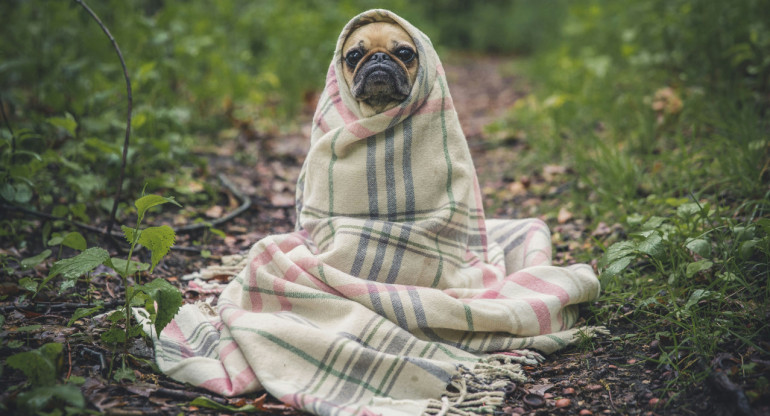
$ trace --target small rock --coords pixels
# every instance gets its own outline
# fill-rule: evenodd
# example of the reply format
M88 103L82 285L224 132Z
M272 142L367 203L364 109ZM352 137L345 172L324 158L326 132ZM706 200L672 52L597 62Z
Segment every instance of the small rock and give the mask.
M584 416L586 416L593 415L593 414L590 410L586 409L582 409L579 413L579 415Z
M514 413L513 410L513 408L509 406L507 406L502 408L502 412L509 415Z
M513 412L516 413L523 414L527 411L524 408L520 407L515 407L517 408L513 408Z
M555 406L558 408L562 408L567 407L571 405L571 400L567 398L564 398L560 399L555 402Z
M587 386L586 385L585 389L592 392L598 391L602 389L603 387L599 384L591 384Z
M610 364L607 366L609 369L613 369L614 370L618 368L617 366Z
M657 398L653 397L655 398L651 398L648 403L652 406L657 406L659 404L660 400L661 399Z
M627 361L628 364L632 365L636 363L637 361L637 360L632 358Z
M542 396L546 399L550 399L554 397L553 394L549 393L546 393Z

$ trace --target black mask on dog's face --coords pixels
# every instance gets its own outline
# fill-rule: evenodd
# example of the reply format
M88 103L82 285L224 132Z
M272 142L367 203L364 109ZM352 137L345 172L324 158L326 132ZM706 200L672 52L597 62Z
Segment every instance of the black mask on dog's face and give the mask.
M367 104L377 113L381 112L396 106L409 96L416 77L419 60L414 43L408 33L398 24L386 22L376 22L359 27L348 36L343 47L343 58L344 77L354 98Z

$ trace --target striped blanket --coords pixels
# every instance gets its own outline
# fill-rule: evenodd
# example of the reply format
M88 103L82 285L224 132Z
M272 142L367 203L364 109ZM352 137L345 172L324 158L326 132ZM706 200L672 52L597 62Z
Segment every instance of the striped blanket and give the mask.
M441 63L428 37L391 11L371 10L352 19L341 33L313 121L310 148L297 184L297 232L263 238L250 249L245 267L221 293L216 310L204 303L185 306L156 340L156 359L161 369L174 378L227 396L266 390L281 401L316 415L397 415L486 413L501 403L505 384L525 380L520 363L536 364L542 357L532 350L550 354L577 339L577 304L597 298L600 284L589 266L552 267L548 226L538 219L486 220L474 166L452 102ZM373 21L393 21L404 27L416 44L419 60L417 79L410 96L399 106L379 114L368 114L352 96L342 76L341 48L348 32Z

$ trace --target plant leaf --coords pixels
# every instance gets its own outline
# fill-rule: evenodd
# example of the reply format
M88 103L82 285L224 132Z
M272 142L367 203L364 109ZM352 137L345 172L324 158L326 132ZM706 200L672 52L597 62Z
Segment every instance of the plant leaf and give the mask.
M128 227L124 225L120 225L125 237L129 244L134 244L136 238L141 235L142 230L136 230L133 228Z
M23 277L25 278L21 278L18 282L18 285L22 288L30 292L36 292L38 288L38 284L36 280L30 277Z
M702 257L709 257L711 254L711 246L709 242L704 239L693 239L686 242L685 247L698 255Z
M67 131L71 135L69 136L75 137L75 131L77 127L77 123L71 115L67 114L68 117L51 117L45 120L50 124L54 126L59 127Z
M696 262L688 263L686 270L686 277L690 278L697 274L701 272L709 269L713 266L713 262L703 259L705 260L700 260Z
M693 306L697 304L700 300L711 296L712 292L707 290L701 289L697 289L692 292L689 298L684 307L685 311L689 309Z
M125 341L125 330L118 328L111 328L106 331L100 336L103 341L109 344L117 344L121 343Z
M75 280L79 277L89 272L109 260L109 253L105 250L99 247L93 247L86 250L74 257L58 261L52 266L49 274L40 285L41 287L53 278L60 274L66 280Z
M72 248L76 250L83 251L87 249L87 244L85 239L82 234L76 231L73 231L64 236L61 242L62 245Z
M102 305L89 308L80 308L76 309L72 316L67 325L69 327L77 320L91 315L103 309Z
M39 387L26 392L20 393L17 399L17 405L28 412L26 414L49 414L40 412L45 409L51 399L56 398L70 405L70 407L81 408L85 407L85 401L79 387L72 384L58 385Z
M182 206L179 203L175 201L173 197L164 197L157 195L147 195L142 197L135 201L135 205L137 209L137 214L140 222L143 217L146 211L150 208L167 203L172 203L180 207Z
M58 343L48 343L36 350L18 353L11 356L6 360L6 364L11 367L21 371L25 374L33 386L51 386L55 384L56 378L58 373L57 368L57 363L62 351L63 345Z
M108 262L104 263L109 267L110 267L117 272L120 276L126 277L134 274L139 271L145 271L149 269L150 265L146 263L134 261L130 261L128 271L128 275L124 275L126 270L126 264L127 260L119 258L110 258Z
M5 200L11 202L15 200L15 189L12 185L11 183L4 183L0 188L0 197L1 197Z
M47 249L35 256L24 259L21 262L21 266L23 270L27 270L36 266L42 262L52 254L51 249Z
M637 248L639 252L646 254L654 258L658 258L660 256L664 253L663 238L659 232L654 232L647 236L644 241L639 242Z
M180 291L162 278L158 278L145 285L138 289L148 294L157 304L157 309L154 320L154 325L158 335L160 334L163 328L171 321L178 311L182 304L182 297Z
M143 230L139 237L138 242L152 251L151 262L151 267L150 272L152 272L161 259L167 254L170 248L175 243L175 234L172 228L166 225L156 227L149 227Z
M602 270L602 277L612 277L617 275L627 268L632 261L636 256L626 256L611 262L608 266Z
M701 211L701 207L696 203L692 202L681 205L677 208L677 215L682 218L686 218L692 216Z
M32 199L33 193L32 189L25 183L20 183L15 186L15 192L14 199L16 203L24 204L28 202Z
M663 223L667 221L667 219L663 217L656 216L652 216L643 224L641 228L644 230L655 230L659 228Z
M115 371L113 378L114 380L119 382L123 380L127 380L131 382L137 381L133 371L129 368L123 367Z

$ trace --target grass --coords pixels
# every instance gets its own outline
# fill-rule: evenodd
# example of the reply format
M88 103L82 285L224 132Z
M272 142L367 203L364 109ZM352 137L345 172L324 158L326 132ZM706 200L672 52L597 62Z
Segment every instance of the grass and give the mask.
M639 64L640 53L624 52L641 49L673 57L699 45L672 45L680 50L655 49L650 41L632 37L632 31L650 30L650 16L641 15L635 24L629 11L607 20L615 6L603 1L586 1L573 5L555 47L535 53L530 59L517 60L507 71L529 77L534 93L515 104L508 116L489 127L491 137L516 138L529 149L511 170L510 178L526 175L546 164L560 164L574 174L558 200L592 231L601 223L618 224L622 232L594 238L594 245L576 246L572 257L579 260L601 257L600 267L603 293L599 302L593 306L592 324L633 325L637 343L658 345L661 352L650 357L651 364L671 373L666 388L675 395L690 393L720 366L714 362L727 354L735 361L726 370L735 383L742 387L751 402L770 395L769 380L750 359L770 359L770 290L767 285L770 274L770 132L766 85L740 72L739 64L714 50L703 50L710 59L692 64L699 68L677 67L674 58L662 64ZM623 40L620 45L584 42L587 38ZM709 32L703 19L715 17L694 16L692 23ZM718 45L723 53L736 46Z

